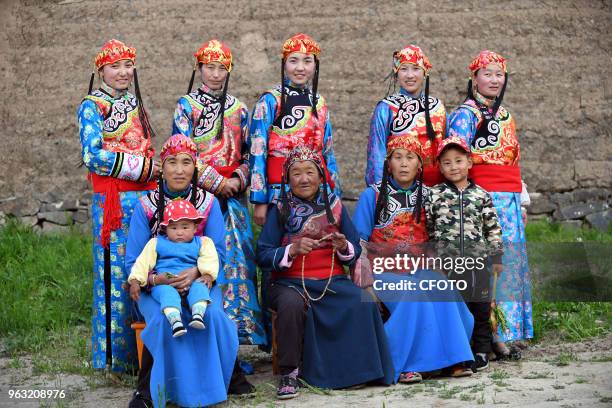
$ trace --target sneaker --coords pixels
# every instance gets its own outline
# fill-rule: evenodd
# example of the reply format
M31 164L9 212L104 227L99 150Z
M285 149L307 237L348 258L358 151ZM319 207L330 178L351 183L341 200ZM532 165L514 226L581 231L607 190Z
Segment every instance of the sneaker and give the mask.
M203 320L203 316L200 314L193 314L189 323L189 326L193 328L201 330L205 329L205 325Z
M297 378L290 375L281 376L278 388L277 389L277 399L290 399L299 396L299 386Z
M475 359L472 366L475 371L476 372L483 371L489 368L489 360L486 354L482 353L476 353L475 358Z
M176 320L172 326L172 333L174 338L176 338L182 336L187 333L187 331L183 324L179 319L177 322Z
M137 391L135 391L131 400L129 403L128 408L153 408L154 405L150 399L141 394Z

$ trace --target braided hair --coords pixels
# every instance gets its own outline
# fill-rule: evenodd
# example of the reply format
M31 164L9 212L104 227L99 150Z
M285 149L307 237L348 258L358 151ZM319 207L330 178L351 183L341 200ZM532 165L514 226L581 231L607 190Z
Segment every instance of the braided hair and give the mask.
M385 159L383 166L383 173L378 197L376 202L374 219L374 223L382 223L384 211L387 209L389 192L388 191L389 178L390 176L388 168L388 159ZM413 213L413 218L418 225L420 223L423 204L423 171L421 167L418 177L417 199Z
M137 70L134 66L134 81L135 91L139 109L138 114L141 123L143 128L145 138L155 137L155 132L151 125L148 114L144 106L142 101L142 97L140 92L138 78Z
M311 108L311 111L314 117L318 119L317 105L318 95L317 97L319 76L320 64L320 59L313 55L315 62L315 71L313 79ZM287 96L285 88L285 70L286 58L283 58L281 64L281 89L280 108L280 112L279 116L282 117L285 115L286 104L286 100Z

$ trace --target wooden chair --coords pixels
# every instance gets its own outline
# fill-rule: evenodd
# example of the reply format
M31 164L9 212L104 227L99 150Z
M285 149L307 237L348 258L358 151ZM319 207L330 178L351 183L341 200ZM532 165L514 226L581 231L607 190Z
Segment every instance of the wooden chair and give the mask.
M134 322L131 324L131 328L135 331L137 346L138 359L139 365L139 369L141 366L142 357L143 349L143 343L141 337L141 333L144 329L146 326L145 322Z

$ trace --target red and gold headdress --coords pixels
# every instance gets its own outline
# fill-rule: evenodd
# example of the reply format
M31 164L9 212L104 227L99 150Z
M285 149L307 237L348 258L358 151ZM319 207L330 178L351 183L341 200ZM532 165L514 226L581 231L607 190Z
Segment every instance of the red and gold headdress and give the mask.
M425 74L432 68L432 66L429 60L425 55L420 47L413 45L408 45L400 50L394 52L393 59L394 71L397 72L402 64L411 64L416 66L424 70Z
M479 53L477 57L473 60L469 66L469 70L474 73L480 69L483 68L492 63L496 63L499 64L504 72L507 72L506 61L501 55L494 52L488 50L484 50Z
M298 145L291 151L287 157L285 162L284 171L286 176L291 166L297 162L306 161L311 161L316 165L320 172L322 172L322 163L321 156L317 152L310 148L306 146L302 145Z
M161 150L160 156L161 156L162 163L170 156L175 156L182 153L188 155L193 159L194 163L196 162L197 148L194 142L188 137L181 134L174 134L165 142Z
M116 39L112 39L104 44L100 51L96 56L94 61L96 69L100 70L104 65L111 64L117 61L124 60L130 60L135 64L136 54L136 48L127 46L122 42Z
M294 52L298 52L306 54L313 54L318 60L321 50L317 42L309 36L303 33L299 33L286 40L283 45L282 50L282 58L286 59L288 55Z
M387 147L387 158L391 156L394 150L399 149L403 149L414 153L419 156L419 158L422 162L423 153L421 144L417 138L413 136L397 136L399 137L394 137L388 142Z
M194 54L198 63L207 64L213 62L220 62L230 73L233 66L232 54L230 48L219 40L213 39L203 44Z

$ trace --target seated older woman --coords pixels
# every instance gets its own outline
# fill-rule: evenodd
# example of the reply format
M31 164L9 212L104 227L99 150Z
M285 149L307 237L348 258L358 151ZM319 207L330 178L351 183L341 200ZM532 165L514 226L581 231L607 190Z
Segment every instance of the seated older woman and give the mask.
M147 292L142 293L138 302L138 306L145 319L147 325L141 336L145 347L138 382L138 390L129 407L151 406L147 400L152 399L155 407L164 406L167 400L186 407L206 406L226 400L228 388L236 362L238 347L238 335L236 326L224 312L221 292L218 286L213 286L210 292L212 300L203 319L207 330L188 330L187 334L179 338L173 338L159 303ZM157 236L165 205L174 198L182 198L190 201L204 219L199 225L196 234L208 236L215 244L222 266L225 257L224 244L225 230L221 210L215 197L194 185L196 152L195 143L183 135L174 135L164 145L161 152L163 179L159 180L157 189L142 197L132 216L126 251L126 267L129 271L150 237ZM173 278L169 278L164 274L150 275L149 284L170 284L181 293L187 293L192 282L198 278L211 287L211 275L200 276L200 272L194 267ZM183 316L191 317L188 308L183 308Z
M393 370L382 321L375 303L362 301L362 296L368 296L347 278L342 265L353 264L360 255L359 238L346 210L334 193L328 193L321 158L318 154L304 146L298 146L289 154L284 167L284 176L279 205L270 209L257 245L257 260L260 267L272 270L271 286L269 290L269 303L277 315L276 322L279 366L282 374L276 396L282 399L295 397L298 393L298 375L308 383L317 387L336 389L373 381L389 384L393 379ZM285 183L289 184L290 192L285 192Z

